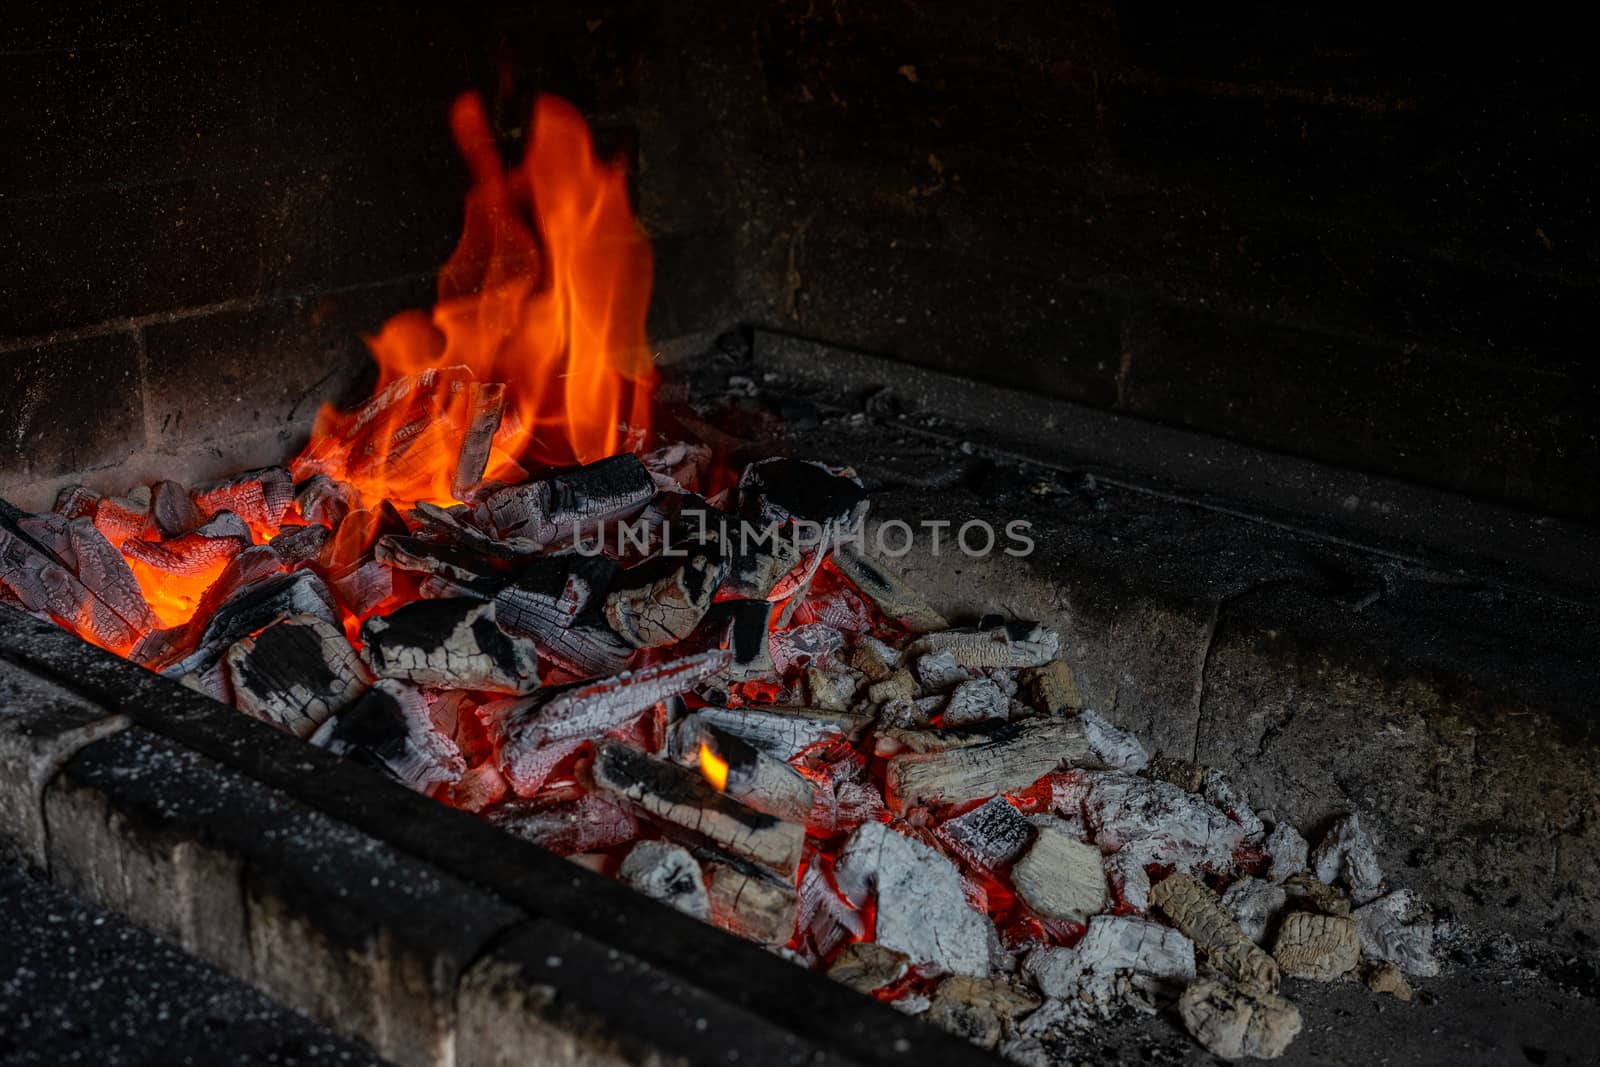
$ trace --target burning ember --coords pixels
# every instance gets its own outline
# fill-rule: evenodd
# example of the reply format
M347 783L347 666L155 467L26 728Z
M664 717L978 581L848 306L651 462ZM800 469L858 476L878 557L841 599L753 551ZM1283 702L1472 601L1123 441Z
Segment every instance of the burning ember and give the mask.
M323 410L309 445L289 467L258 470L190 491L169 481L104 499L74 486L44 515L0 509L0 587L8 601L316 745L378 767L406 785L609 873L648 894L1025 1062L1055 1062L1094 1021L1180 991L1179 1012L1196 1037L1221 1056L1276 1056L1300 1029L1298 1011L1277 993L1281 974L1325 980L1356 973L1375 987L1409 997L1405 976L1432 974L1431 929L1405 894L1389 890L1357 818L1341 820L1315 850L1287 823L1268 828L1217 771L1150 760L1138 741L1082 705L1057 632L1042 624L990 618L956 629L854 548L868 503L852 472L784 458L753 463L722 491L707 448L650 435L652 373L643 328L651 278L649 247L630 214L622 169L596 158L583 120L563 101L541 99L523 163L503 169L479 103L468 96L453 109L453 130L474 175L463 240L442 274L434 311L396 316L370 343L381 374L374 396L353 411Z

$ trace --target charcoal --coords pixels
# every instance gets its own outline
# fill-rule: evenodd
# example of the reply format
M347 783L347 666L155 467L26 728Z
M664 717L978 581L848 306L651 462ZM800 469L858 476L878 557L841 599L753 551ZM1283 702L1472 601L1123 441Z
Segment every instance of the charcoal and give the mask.
M686 647L699 649L724 648L730 651L732 657L724 675L730 682L769 677L776 673L770 651L769 626L775 606L766 600L726 600L712 604L700 625L685 643Z
M86 638L113 650L128 651L144 634L79 580L60 557L28 534L9 517L0 521L0 583L30 611L46 615L76 628Z
M827 973L829 978L863 994L871 994L900 980L909 971L909 959L903 954L872 941L858 941L845 946L830 966Z
M690 831L720 849L762 865L784 876L792 875L798 866L806 832L802 824L785 822L755 811L718 791L696 771L653 757L615 741L598 745L592 772L596 784L654 819Z
M157 629L159 625L122 553L114 549L88 518L77 518L68 523L68 538L76 564L76 575L85 586L99 600L141 634Z
M684 556L660 554L626 570L613 582L605 600L605 615L612 629L635 648L653 648L678 642L688 637L702 621L729 568L717 547L691 544L679 549Z
M358 618L366 616L394 595L394 572L386 563L376 559L368 559L344 573L329 576L329 585L336 594L341 605Z
M452 494L459 500L467 499L482 480L490 455L494 437L501 424L505 406L505 386L500 383L471 382L467 385L468 395L467 422L451 480Z
M1134 735L1113 725L1098 713L1085 709L1076 716L1082 725L1089 744L1099 762L1106 766L1130 773L1135 773L1143 769L1149 762L1150 758L1143 746Z
M203 521L203 517L187 489L179 483L164 479L153 486L151 515L158 533L163 540L176 537L197 527Z
M494 577L495 569L491 562L470 550L449 544L440 544L412 536L388 534L379 538L374 547L374 559L390 567L415 573L437 575L462 583L480 582Z
M921 691L928 694L947 693L955 687L972 679L972 672L956 664L954 655L948 651L924 654L915 660L914 671L916 682Z
M418 685L518 694L531 692L539 686L536 652L531 642L507 634L496 625L494 605L467 598L417 600L387 615L369 618L360 628L365 655L376 676L404 680Z
M644 895L673 907L703 921L711 921L710 902L700 864L686 848L666 842L653 840L637 843L622 861L617 873L618 880Z
M603 612L604 596L619 571L617 565L609 560L570 555L541 558L526 568L514 581L499 588L493 595L499 620L506 631L532 638L546 657L579 676L610 675L622 670L633 650L610 629Z
M492 760L486 760L476 766L470 768L459 778L447 786L443 798L453 807L470 812L479 813L505 798L511 787Z
M319 557L331 535L328 528L318 523L305 526L287 525L280 527L280 532L268 542L272 549L285 564L290 566L308 562Z
M1007 978L977 978L957 974L941 982L925 1015L929 1022L982 1048L994 1050L1014 1020L1039 1008L1041 1004L1039 997L1018 988Z
M828 670L813 664L806 667L803 672L803 678L810 705L828 710L845 711L850 707L857 687L857 674L848 670Z
M424 695L415 687L393 679L380 679L352 706L325 721L311 736L311 742L341 756L382 769L410 788L423 794L458 778L467 768L455 743L434 730Z
M1271 926L1287 902L1287 894L1283 887L1257 878L1245 877L1231 884L1221 897L1223 905L1249 938L1257 944L1264 944Z
M959 666L970 668L993 668L1016 669L1042 666L1056 657L1061 640L1055 631L1039 623L1018 620L973 629L947 630L925 634L910 645L908 651L915 656L948 651Z
M976 870L991 873L1007 867L1027 849L1034 835L1034 829L1027 819L1003 798L997 796L960 816L945 821L936 831L936 837L948 851Z
M150 515L152 496L148 486L139 486L121 497L102 497L97 504L93 521L113 547L121 548L123 542L131 538L142 538L156 533Z
M875 638L868 636L860 639L852 651L850 665L863 673L869 681L880 681L892 675L900 666L900 653Z
M646 504L655 494L655 482L636 456L626 452L588 465L569 468L552 474L539 481L502 489L489 495L474 513L480 527L503 539L519 539L537 545L547 545L557 541L594 532L603 521L622 518Z
M1340 978L1355 969L1360 959L1358 924L1356 918L1298 911L1285 915L1274 944L1273 955L1284 975L1326 982Z
M1150 894L1151 905L1158 909L1204 953L1211 965L1252 993L1275 993L1279 985L1280 973L1277 962L1249 939L1210 889L1181 873L1174 873L1155 885Z
M180 678L189 673L202 673L215 666L234 643L290 615L313 615L336 627L338 623L331 594L320 578L309 572L277 573L277 559L268 546L260 546L238 556L221 577L206 594L178 649L192 646L193 650L168 667L170 657L150 657L148 663L171 677Z
M985 741L943 751L897 755L888 761L886 787L890 809L897 811L918 804L960 804L1024 788L1062 765L1082 766L1093 758L1081 725L1076 719L1034 719L1002 726Z
M12 523L12 528L25 535L36 548L54 562L58 562L76 574L79 567L72 541L71 520L52 512L39 514L19 513Z
M1099 849L1075 838L1060 821L1054 819L1038 827L1033 843L1012 868L1011 873L1018 895L1034 913L1046 918L1080 922L1104 909L1108 902L1107 882Z
M698 654L609 678L543 691L539 696L483 713L499 739L503 770L519 795L529 795L548 772L548 756L541 753L551 745L598 737L633 720L659 702L685 691L727 663L725 651Z
M1355 915L1359 925L1359 936L1362 953L1370 960L1394 965L1407 976L1430 977L1439 974L1439 965L1433 954L1434 929L1431 923L1405 921L1413 906L1410 892L1401 891L1387 894L1357 909Z
M94 518L100 497L82 485L68 485L59 491L52 509L56 513L69 520L80 518Z
M1084 935L1073 948L1043 946L1031 951L1022 964L1022 972L1046 997L1106 1001L1117 996L1106 980L1119 973L1131 974L1155 983L1179 985L1193 981L1196 975L1195 945L1180 932L1149 920L1121 916L1097 915L1089 919Z
M1045 714L1063 714L1083 709L1083 701L1078 689L1073 668L1063 660L1054 659L1042 665L1024 670L1020 676L1030 703L1037 710Z
M774 946L783 945L791 939L796 929L798 900L795 886L748 867L730 863L707 863L704 868L713 924L754 942Z
M951 861L922 842L907 838L882 823L868 822L856 829L836 859L835 874L840 892L857 908L865 907L869 899L876 899L876 942L904 954L914 962L934 964L954 974L986 976L990 973L992 927L986 917L972 910L967 903L959 873Z
M1168 782L1150 780L1116 771L1076 773L1057 790L1052 802L1060 814L1084 813L1097 843L1104 850L1128 849L1143 862L1175 866L1185 871L1201 868L1224 870L1231 864L1233 853L1244 842L1244 831L1224 814L1192 794Z
M1264 847L1271 861L1267 876L1273 882L1280 883L1292 876L1307 870L1309 859L1309 847L1304 837L1289 822L1279 822L1266 837Z
M1311 854L1311 867L1319 880L1330 885L1337 881L1346 887L1357 904L1364 904L1380 895L1383 878L1374 844L1360 824L1359 815L1349 814L1337 819Z
M868 686L866 696L869 704L882 705L895 701L909 701L918 695L917 683L911 672L901 668L889 676Z
M1151 883L1143 858L1132 848L1110 854L1106 857L1105 866L1108 882L1113 892L1125 906L1141 914L1148 911Z
M1287 1000L1273 994L1241 988L1222 980L1207 977L1189 986L1179 1000L1179 1014L1190 1034L1214 1055L1229 1060L1247 1058L1273 1059L1281 1055L1301 1030L1302 1022L1297 1008Z
M782 458L773 458L750 464L741 475L738 491L740 513L744 518L766 524L783 523L798 519L821 525L850 525L866 502L866 492L852 472L815 462Z
M317 473L304 480L297 488L295 499L296 507L305 520L336 530L350 513L361 509L361 496L358 490L347 482L337 481L325 474Z
M779 583L801 563L803 554L792 533L781 527L765 527L747 526L730 533L729 569L722 588L728 596L751 600L777 599L773 594Z
M675 442L642 456L642 463L658 481L664 478L673 485L693 493L698 492L705 471L709 469L712 457L711 449L703 445Z
M463 505L446 508L425 502L418 502L410 513L420 535L439 543L450 544L474 553L488 560L500 561L508 564L527 560L543 551L543 547L524 541L506 541L498 540L469 524L473 511Z
M952 692L943 714L943 723L948 726L962 726L988 721L1003 721L1008 717L1010 702L998 686L991 680L985 678L967 681L958 685ZM1094 736L1091 732L1088 737L1093 745Z
M280 467L269 467L244 472L227 479L195 488L191 495L202 519L208 519L220 511L231 511L250 524L273 527L280 523L295 499L294 483L289 471Z
M949 623L923 600L922 596L887 569L848 546L842 546L833 553L832 562L883 615L911 633L918 634L949 629Z
M754 707L738 708L702 707L695 712L695 719L743 740L773 758L784 761L792 760L814 744L857 738L872 722L867 716L803 707Z
M341 629L313 615L290 616L236 642L223 657L235 705L242 711L302 738L308 737L330 716L343 710L361 696L373 679Z
M735 735L691 715L678 723L677 730L695 736L697 760L703 767L708 754L722 765L725 778L719 788L728 795L757 811L790 821L804 823L812 810L816 794L816 785L787 763L767 754ZM679 742L677 748L687 748L687 742Z
M168 540L157 542L131 538L121 545L122 554L165 573L177 575L193 575L208 572L233 559L253 545L251 532L241 519L229 511L221 511L188 532Z
M797 929L815 959L828 959L847 942L861 940L869 931L868 919L862 912L846 903L830 883L820 864L812 863L802 874L797 889Z
M626 807L601 794L587 792L576 797L552 798L542 797L526 801L514 801L490 810L488 814L490 821L518 837L561 855L586 853L614 847L637 838L639 831L638 821Z

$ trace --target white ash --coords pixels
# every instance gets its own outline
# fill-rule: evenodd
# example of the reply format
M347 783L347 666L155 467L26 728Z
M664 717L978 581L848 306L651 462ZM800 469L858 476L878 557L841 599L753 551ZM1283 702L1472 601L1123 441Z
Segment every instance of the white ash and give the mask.
M1223 894L1222 903L1248 937L1258 945L1264 945L1272 922L1287 904L1288 894L1283 887L1261 879L1246 876L1233 883Z
M1136 736L1115 726L1098 713L1085 708L1078 715L1091 749L1108 766L1129 773L1135 773L1143 769L1150 761L1149 755Z
M948 651L958 665L971 668L999 668L1016 669L1042 666L1057 657L1060 647L1060 637L1056 631L1042 624L1024 621L1012 621L988 629L948 630L924 635L910 645L908 651L916 656Z
M1049 824L1039 827L1034 842L1012 868L1012 879L1018 894L1035 913L1044 917L1080 922L1104 909L1108 902L1106 877L1099 849L1075 838L1069 829L1052 818Z
M1144 861L1131 850L1123 850L1108 856L1105 861L1108 883L1124 904L1142 914L1148 912L1151 883Z
M947 820L936 829L935 835L947 850L970 866L982 871L993 872L1013 862L1025 851L1033 836L1034 830L1028 819L1002 797L994 797L963 815Z
M1200 868L1227 869L1235 851L1244 840L1244 831L1221 811L1170 782L1150 780L1115 771L1075 773L1056 793L1052 803L1059 813L1079 808L1085 813L1097 844L1105 851L1122 850L1143 862L1173 865L1184 872Z
M1302 1022L1297 1008L1282 997L1271 994L1246 991L1223 980L1208 978L1195 983L1185 990L1179 1002L1179 1013L1187 1029L1207 1050L1224 1059L1234 1060L1248 1057L1270 1059L1280 1056L1302 1029Z
M874 637L864 636L858 639L850 658L850 666L862 672L870 681L877 681L887 677L900 667L901 653Z
M923 692L928 694L943 693L971 679L971 673L966 668L958 666L952 653L947 650L925 654L917 658L914 671L917 683Z
M704 921L710 921L710 904L701 867L689 851L681 846L658 840L640 842L632 848L622 862L617 873L618 880L639 892Z
M867 700L873 704L883 704L895 700L910 701L918 695L916 682L910 671L901 668L881 681L875 682L868 686L866 693Z
M903 836L882 823L872 822L858 827L841 852L834 868L839 889L851 903L860 909L874 891L877 898L877 941L919 962L936 964L953 973L986 977L990 972L990 923L987 917L968 908L957 869L951 861L927 845Z
M1272 882L1281 883L1290 877L1307 870L1309 861L1309 846L1306 840L1295 827L1285 821L1279 821L1265 838L1264 847L1270 859L1270 864L1266 877Z
M858 686L859 675L847 669L828 669L813 663L805 668L804 678L807 695L812 706L834 711L848 711Z
M775 668L780 677L787 676L800 667L825 661L829 655L844 647L844 637L837 629L822 623L811 623L773 633L769 637L769 651Z
M1351 813L1336 820L1311 855L1311 868L1318 879L1327 884L1339 883L1349 890L1351 897L1358 905L1367 903L1379 895L1383 878L1374 843L1362 827L1358 815Z
M1431 977L1439 974L1439 964L1434 955L1435 925L1426 921L1407 921L1415 906L1413 894L1406 889L1380 897L1355 910L1362 954L1369 960L1395 965L1404 975L1415 977Z
M944 709L944 722L946 726L956 726L969 725L986 721L1007 719L1009 712L1009 701L1005 693L991 680L986 678L964 681L954 688Z
M1231 817L1241 826L1247 839L1258 840L1265 832L1265 826L1262 820L1244 798L1232 786L1224 772L1215 768L1209 768L1204 773L1201 794L1207 802Z
M1120 972L1152 980L1148 985L1171 984L1180 985L1193 981L1196 973L1194 944L1180 932L1156 922L1130 917L1100 915L1092 918L1082 939L1072 948L1044 946L1033 950L1023 962L1022 972L1047 998L1079 998L1087 987Z

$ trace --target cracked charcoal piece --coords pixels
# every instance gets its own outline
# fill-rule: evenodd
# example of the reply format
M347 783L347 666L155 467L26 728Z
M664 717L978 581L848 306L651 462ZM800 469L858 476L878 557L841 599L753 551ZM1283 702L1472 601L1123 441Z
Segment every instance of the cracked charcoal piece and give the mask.
M318 523L305 526L282 526L278 535L272 538L269 544L272 549L284 563L291 566L310 561L319 557L331 536L329 529Z
M1306 871L1309 863L1309 847L1305 839L1293 825L1280 821L1265 838L1264 847L1271 860L1267 875L1268 879L1280 884L1294 875Z
M438 575L461 583L471 583L491 578L495 572L493 562L472 551L449 544L439 544L417 537L390 534L380 537L374 546L374 556L377 561L394 568L421 574Z
M279 525L295 498L294 482L288 470L280 467L270 467L240 473L230 478L194 488L191 495L201 518L208 519L221 510L231 511L249 523L271 526Z
M81 485L70 485L60 489L51 510L69 520L80 518L93 518L100 499L98 495Z
M499 735L502 770L519 795L526 796L537 790L550 770L548 758L542 753L553 744L579 743L600 736L637 718L656 704L688 690L726 665L729 653L714 650L608 678L545 691L528 700L511 702L486 723Z
M307 522L324 525L336 531L351 512L361 509L361 499L359 491L348 483L334 480L325 474L317 473L300 483L297 489L295 500L296 507Z
M1151 905L1164 913L1174 926L1191 939L1216 969L1239 983L1241 987L1251 992L1275 993L1279 985L1280 973L1277 962L1247 937L1210 889L1183 874L1172 874L1154 886L1150 894Z
M851 471L811 461L782 458L772 458L751 463L741 475L739 486L739 513L748 519L771 523L799 519L821 524L849 522L867 499L866 492Z
M1040 998L1019 988L1006 978L979 978L957 975L944 979L936 992L926 1016L929 1022L984 1049L994 1049L1013 1020L1038 1008L1041 1003Z
M29 610L84 626L98 642L112 648L129 649L144 634L80 581L62 559L7 516L0 518L0 587L6 588Z
M868 934L868 919L862 912L852 907L842 899L830 884L820 865L813 864L807 867L801 877L797 890L797 926L805 947L814 958L821 960L829 958L847 942L858 941Z
M909 632L916 634L948 629L949 623L937 612L929 606L919 593L877 562L867 558L848 546L841 546L832 556L833 563L886 617L897 622Z
M707 863L704 868L713 924L754 942L771 946L782 946L791 939L796 929L798 900L795 888L764 874L723 863Z
M1297 911L1284 916L1272 953L1286 976L1327 982L1339 978L1353 970L1360 960L1360 949L1357 919L1347 916L1337 916Z
M618 880L644 895L673 907L703 921L711 921L710 902L700 864L684 847L661 841L643 841L634 846L620 864L617 874Z
M1311 855L1310 865L1317 878L1326 884L1341 883L1347 888L1356 904L1364 904L1380 895L1383 877L1374 844L1361 825L1358 815L1348 814L1336 820Z
M151 516L158 532L163 539L175 537L193 529L201 523L202 515L187 489L177 482L164 480L156 483L152 491L152 501Z
M639 648L655 648L686 639L702 621L729 568L721 553L703 546L684 547L686 558L658 555L627 570L616 579L605 599L605 615L613 630L632 646Z
M532 642L508 635L496 625L494 605L465 598L415 601L386 616L371 617L361 628L364 653L376 676L409 681L419 685L517 694L531 692L539 686L536 653Z
M691 714L674 728L687 736L675 744L676 750L689 754L698 762L700 746L704 745L726 764L725 793L755 810L789 821L804 823L815 805L817 785L785 762L768 755L748 742Z
M786 822L756 811L716 790L699 772L653 757L615 741L599 744L591 771L596 785L657 820L683 828L732 854L758 863L788 877L798 868L806 831L802 824Z
M1104 909L1108 903L1107 881L1099 848L1076 839L1060 827L1060 819L1038 827L1033 844L1012 868L1012 879L1018 894L1031 910L1042 917L1081 922Z
M494 435L501 425L505 404L505 384L472 382L467 385L469 412L451 481L453 495L459 500L466 500L482 479L489 459Z
M288 617L232 645L224 658L235 703L242 711L305 739L330 716L344 710L360 696L372 680L363 661L339 628L311 614Z
M1034 834L1034 828L1027 818L1003 798L997 796L960 816L946 821L937 828L935 835L945 848L970 866L982 871L994 872L1007 866L1026 850Z
M123 542L121 549L123 555L157 570L176 575L202 574L221 563L230 561L252 546L252 538L248 527L230 511L218 512L202 525L186 533L162 542L155 542L132 538Z
M516 836L563 856L593 852L614 847L636 839L639 833L639 824L633 813L608 797L596 792L586 792L575 798L552 799L548 794L529 801L515 800L488 810L490 821Z
M1250 991L1213 979L1203 979L1188 987L1180 997L1179 1013L1187 1029L1207 1050L1220 1057L1232 1060L1248 1057L1272 1059L1281 1055L1301 1030L1302 1023L1298 1010L1290 1002L1276 995Z
M541 480L503 489L490 494L473 513L480 526L500 538L525 540L541 546L572 538L575 528L579 535L591 534L605 520L619 519L645 505L655 494L655 483L636 455L623 453L597 462L556 472Z
M986 916L972 910L967 903L959 873L951 861L927 845L901 835L882 823L869 822L856 829L840 853L835 868L836 882L847 899L860 909L875 895L877 903L876 941L906 955L914 962L933 963L953 973L985 978L990 972L990 940L993 929Z
M950 630L926 634L914 641L907 650L912 656L947 651L961 667L1017 669L1043 666L1058 655L1060 644L1059 633L1039 623L1018 620L982 629Z
M1001 689L991 680L984 678L963 682L954 688L943 713L943 721L948 726L969 725L986 721L1004 720L1009 715L1009 701Z
M930 803L958 804L1024 788L1063 765L1082 766L1096 762L1077 719L1036 719L1002 726L985 742L939 752L906 754L893 757L887 764L887 797L891 810L900 811L908 805Z
M1126 850L1146 863L1160 863L1190 870L1200 867L1226 868L1245 837L1241 828L1225 815L1196 796L1171 783L1134 776L1118 771L1076 773L1062 778L1053 788L1053 806L1062 815L1084 814L1102 850Z
M455 742L434 730L426 699L417 688L393 679L380 679L351 707L325 721L311 737L310 742L339 755L383 769L411 789L424 793L460 777L467 768Z
M790 761L812 745L833 740L852 739L861 735L872 722L869 717L806 707L749 707L737 708L706 707L695 710L696 718L744 741L778 760Z

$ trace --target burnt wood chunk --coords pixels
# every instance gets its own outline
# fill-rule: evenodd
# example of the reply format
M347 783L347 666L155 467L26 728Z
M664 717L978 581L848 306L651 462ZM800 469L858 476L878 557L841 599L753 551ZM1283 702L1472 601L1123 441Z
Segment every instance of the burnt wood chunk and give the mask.
M703 921L710 921L710 906L701 865L690 852L682 846L659 840L640 841L629 851L617 871L618 880L644 895L673 907Z
M489 459L494 437L501 424L505 403L505 384L472 382L468 386L468 410L467 423L452 476L452 492L457 500L466 500L482 479Z
M130 538L141 538L155 532L150 516L152 501L150 489L146 486L139 486L121 497L102 497L97 504L94 516L95 524L114 547L120 548L123 542Z
M239 555L205 595L192 621L175 640L169 633L160 652L145 651L140 662L171 677L180 678L191 673L203 673L213 667L233 644L283 618L296 615L312 615L338 626L333 597L321 579L306 570L282 575L276 555L265 545Z
M971 629L949 630L925 634L914 642L906 651L915 656L944 652L949 654L958 667L985 669L1016 669L1042 666L1057 656L1060 645L1059 633L1042 624L1023 620L1003 622L994 619L994 624Z
M685 642L692 648L724 648L730 651L731 658L724 677L732 682L771 676L775 671L770 651L769 630L776 604L762 599L748 600L720 600L711 605L701 623Z
M252 536L244 521L229 511L221 511L188 533L160 542L130 538L121 545L122 554L165 573L177 575L192 575L210 571L230 561L252 545Z
M1026 850L1034 834L1034 829L1026 817L1002 797L996 796L976 808L941 824L935 832L935 836L947 851L977 870L991 873L1007 867Z
M798 867L806 831L801 823L786 822L754 810L715 789L698 771L656 758L618 742L605 742L598 747L591 773L597 786L627 801L651 817L698 835L715 847L768 868L784 876L792 876Z
M750 464L742 474L738 488L740 513L747 519L769 523L779 523L799 519L822 525L832 524L847 525L856 517L857 509L866 503L866 491L851 471L811 461L782 458L772 458Z
M530 800L509 802L490 810L488 814L490 821L518 837L561 855L592 852L614 847L636 839L639 834L638 820L627 807L600 793L587 792L574 798L542 796Z
M69 520L79 518L93 518L99 501L99 496L82 485L68 485L59 491L51 510Z
M68 524L68 538L75 558L78 578L100 601L142 634L158 628L160 624L144 598L143 594L125 558L104 537L88 518L78 518Z
M804 707L749 707L739 708L703 707L693 713L697 722L712 726L731 736L737 737L770 756L781 761L791 760L814 744L858 737L873 722L869 716Z
M887 761L886 798L892 811L900 812L909 806L929 804L960 804L1021 789L1062 766L1098 766L1081 724L1075 719L1032 719L1000 727L983 742L936 752L901 754Z
M812 811L817 791L816 784L785 762L767 754L740 738L691 715L680 723L678 728L694 734L697 739L693 752L696 761L702 759L701 753L707 751L726 766L726 776L723 792L753 809L788 821L804 823Z
M304 480L297 488L295 503L302 517L309 522L323 525L336 530L349 514L361 509L361 499L359 491L348 483L336 480L323 473L317 473Z
M793 937L797 921L798 898L794 886L737 865L722 863L709 863L704 867L712 921L718 927L757 943L773 946L785 945Z
M388 615L369 618L361 629L365 655L376 676L408 681L420 685L518 694L531 692L539 686L536 651L531 642L507 634L496 625L494 604L465 598L414 601Z
M440 544L417 537L391 534L380 537L374 547L374 558L390 567L415 573L437 575L459 582L468 583L480 581L494 574L494 568L490 562L472 551L449 544Z
M606 676L620 672L633 649L610 630L603 613L605 594L618 571L617 564L604 558L561 555L539 559L528 565L514 581L491 593L497 607L497 618L505 630L532 638L546 657L575 674L582 676Z
M293 565L309 561L319 557L331 535L330 529L320 524L314 523L306 526L282 526L277 536L273 537L269 544L272 549L285 564Z
M461 777L467 766L454 741L435 730L425 696L417 688L393 679L380 679L352 706L325 721L311 737L311 742L336 754L383 769L411 789L425 793Z
M162 539L175 537L195 528L203 521L203 517L187 489L179 483L164 479L154 485L151 515L157 530Z
M511 703L486 720L491 732L498 735L503 771L519 795L527 796L538 789L549 772L548 747L599 737L632 721L658 703L688 690L726 664L727 652L708 652L594 682L580 683L529 700Z
M517 538L541 545L592 532L602 521L624 517L647 503L657 492L654 480L636 456L625 453L586 465L565 469L540 480L499 490L489 495L476 513L481 525L500 538Z
M235 705L241 710L300 737L309 737L328 717L345 709L360 696L372 680L365 665L340 628L314 615L293 615L235 643L224 657Z
M917 634L946 630L950 625L939 613L929 606L918 592L876 561L868 559L849 545L837 549L832 556L833 565L887 618L898 623L910 632Z
M294 482L288 470L280 467L269 467L244 472L231 478L195 488L192 493L194 503L202 518L208 519L220 511L229 510L251 524L273 526L279 525L295 498Z
M717 546L693 545L681 550L685 555L663 553L622 572L605 599L605 616L614 631L635 648L652 648L679 642L692 633L704 617L729 567Z
M80 580L72 568L77 561L66 559L26 531L12 515L21 515L8 507L0 513L0 583L28 610L51 617L77 630L85 638L120 653L131 649L146 632L135 626ZM66 538L70 550L70 524L56 514L50 518L61 525L58 532Z

